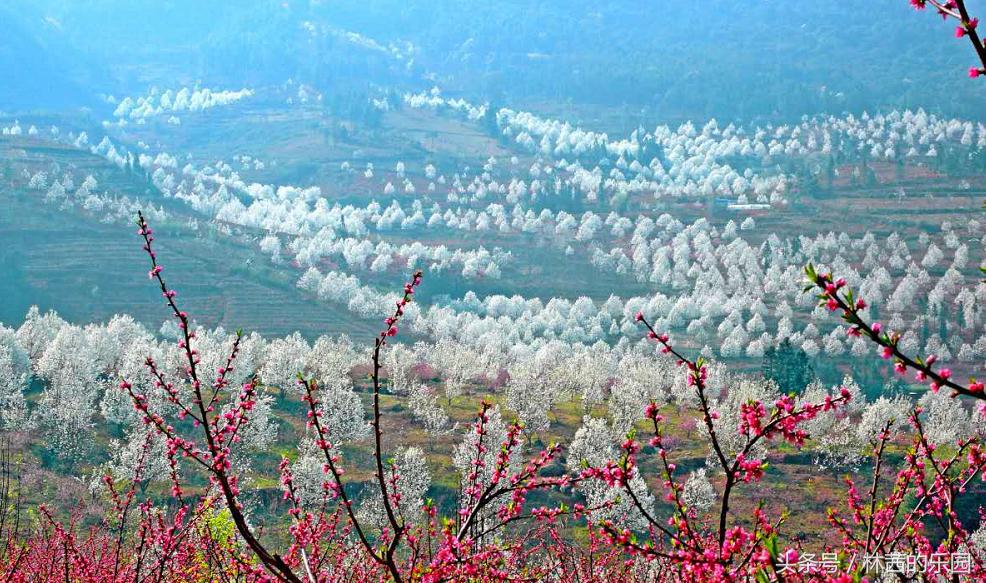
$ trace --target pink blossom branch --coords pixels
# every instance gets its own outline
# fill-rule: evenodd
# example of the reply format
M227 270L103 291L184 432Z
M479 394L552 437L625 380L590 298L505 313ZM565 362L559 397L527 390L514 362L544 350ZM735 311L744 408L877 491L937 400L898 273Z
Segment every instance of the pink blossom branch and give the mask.
M144 241L143 249L150 259L151 267L148 276L156 281L167 304L178 321L182 336L178 346L184 351L186 363L185 371L189 378L194 397L193 404L197 409L197 419L202 425L208 448L209 473L214 482L220 489L237 530L268 571L280 580L292 583L302 582L278 554L270 552L258 539L247 522L237 498L238 489L236 476L229 476L228 444L221 443L223 436L228 433L231 442L238 427L245 422L246 414L252 406L251 395L255 381L246 386L232 417L225 417L226 424L220 432L218 424L220 417L210 418L212 404L204 402L197 366L200 361L198 353L191 344L195 334L190 330L188 314L178 307L176 300L177 292L168 287L162 275L163 267L158 263L156 253L153 249L154 234L142 214L138 212L138 233ZM137 405L142 403L144 412L148 414L146 397L141 401L133 394L132 387L126 386ZM155 415L152 419L159 430L166 427L160 417ZM192 454L195 450L182 441L181 446L186 453ZM221 386L225 378L225 372L220 372L216 385ZM172 430L169 437L174 442L177 437Z
M710 437L710 441L716 456L725 473L725 483L720 503L718 538L720 546L725 542L731 494L738 481L760 480L766 465L757 460L747 458L753 447L763 438L769 439L779 434L799 447L807 436L805 432L797 428L798 424L813 418L821 411L827 411L847 402L851 397L849 391L843 387L839 397L827 397L823 404L808 404L799 409L795 409L793 399L789 396L782 397L775 402L775 407L770 419L764 426L759 419L766 413L762 403L748 403L743 405L740 431L748 437L743 447L732 461L728 460L715 431L714 421L719 415L711 409L705 390L707 370L703 358L693 361L685 357L674 348L667 333L658 333L644 316L642 312L638 312L634 318L648 329L648 337L661 344L663 352L675 355L688 369L688 384L696 389L705 425ZM648 407L648 415L656 414Z
M979 19L970 15L964 0L910 0L910 4L917 10L923 10L930 3L944 20L951 18L960 22L954 31L956 38L968 37L980 61L981 67L970 67L969 76L975 78L986 73L986 48L981 40L977 30Z
M876 460L874 467L874 472L869 493L870 502L869 513L869 524L867 531L866 548L868 549L874 535L875 522L874 515L877 503L877 491L880 479L885 449L890 437L890 429L893 423L893 419L889 419L885 424L878 437L878 444L874 455Z
M328 440L328 431L322 424L320 420L321 413L318 409L318 402L315 397L317 390L317 381L313 380L303 381L306 390L305 401L309 406L308 419L309 425L313 427L317 433L316 444L325 457L326 462L323 468L323 472L330 474L333 480L331 487L332 497L341 499L341 506L346 512L351 524L354 528L360 541L371 557L382 565L386 565L386 559L377 553L364 532L355 514L352 503L345 490L345 484L342 478L344 471L337 464L339 460L337 455L333 452L332 445Z
M373 371L372 375L373 391L373 417L371 421L374 434L374 459L376 466L376 477L383 501L385 513L390 524L394 531L392 539L388 545L385 556L388 569L397 583L402 579L393 559L405 530L404 522L398 520L395 514L384 476L380 403L380 371L382 364L381 351L388 337L396 336L398 329L397 325L404 313L404 308L412 301L415 288L421 284L422 272L418 269L409 282L405 284L403 297L397 301L393 315L384 320L388 328L381 332L375 341L373 356Z
M882 347L881 356L886 360L894 359L896 372L903 374L909 368L915 370L915 380L920 382L927 381L931 390L935 393L942 388L951 388L953 396L962 395L985 401L984 384L972 378L966 387L953 381L951 369L942 367L936 370L931 367L937 360L936 355L912 358L901 352L898 346L901 335L893 331L885 331L880 323L869 324L862 319L860 311L866 308L867 304L864 299L855 295L844 279L834 279L832 273L824 274L817 273L813 265L809 264L804 269L810 284L805 288L806 292L814 288L820 289L819 297L819 305L824 306L830 311L842 311L841 318L851 326L847 333L851 336L864 336Z
M372 382L373 386L373 416L371 422L374 434L374 460L376 467L375 475L382 499L387 519L393 531L382 555L377 553L365 533L354 512L351 501L346 493L341 470L337 465L338 457L332 452L332 446L328 441L328 429L321 424L316 395L318 386L316 380L298 379L304 385L306 393L304 399L309 406L308 422L317 432L316 446L324 453L326 463L323 469L332 476L332 496L341 498L343 507L364 548L375 561L386 567L393 579L399 583L403 577L394 557L407 530L403 519L399 520L393 505L396 485L393 492L389 492L384 472L380 401L380 389L381 350L387 344L387 338L397 336L398 324L407 305L412 301L415 288L421 284L422 273L419 269L404 287L403 297L397 301L394 313L384 320L387 327L374 341Z
M461 542L466 540L482 510L504 496L511 495L509 503L501 506L497 513L501 521L506 521L520 514L528 492L532 490L569 487L581 479L564 476L556 478L539 476L540 471L555 459L562 449L558 444L553 443L531 460L519 471L511 475L508 470L514 449L519 445L519 436L522 430L521 423L515 422L508 427L506 436L500 447L489 484L483 487L480 481L480 470L486 465L482 458L487 448L481 443L487 433L486 424L489 419L487 413L492 405L484 400L474 428L478 436L475 455L470 473L467 477L472 483L463 491L465 498L469 500L469 506L460 509L460 516L464 518L457 529L456 540Z

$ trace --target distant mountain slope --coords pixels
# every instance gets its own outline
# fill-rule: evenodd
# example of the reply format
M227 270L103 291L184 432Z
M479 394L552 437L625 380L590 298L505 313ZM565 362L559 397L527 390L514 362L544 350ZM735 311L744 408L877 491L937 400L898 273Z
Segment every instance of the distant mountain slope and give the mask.
M952 29L928 13L917 13L903 0L870 0L864 3L715 0L692 2L509 0L482 2L471 0L241 0L234 2L205 2L193 0L6 0L6 6L17 6L9 34L0 35L0 65L18 81L0 89L0 97L30 103L30 97L61 99L78 93L80 78L93 93L137 93L154 84L259 85L293 79L318 87L327 95L351 87L428 88L432 83L471 99L518 107L602 106L643 122L698 119L791 121L804 114L854 112L883 108L928 107L949 115L984 120L982 82L969 81L965 71L976 61L967 42L952 38ZM112 84L100 67L110 71L122 84ZM43 28L49 18L58 32Z
M61 33L58 21L48 20L30 7L0 6L0 21L2 28L0 35L0 71L4 77L0 85L0 110L55 110L67 108L90 107L99 103L94 82L98 78L103 85L109 81L103 68L73 47Z
M710 0L699 2L659 2L571 0L565 2L514 0L479 2L468 0L340 0L322 3L322 17L384 41L403 37L422 47L417 62L447 78L446 86L510 103L533 101L588 103L650 110L643 118L796 118L810 113L853 111L891 106L940 108L951 115L984 119L984 84L969 81L965 71L977 61L968 41L953 38L953 28L927 11L919 14L904 0L869 0L865 3ZM986 7L984 1L969 4L977 13Z
M93 91L117 94L141 93L150 85L192 84L245 86L282 83L291 78L310 84L328 86L330 79L386 86L406 76L401 67L406 63L394 58L387 49L319 17L320 11L298 3L264 0L236 2L202 2L190 0L149 1L145 0L6 0L17 7L17 13L32 11L31 27L48 19L59 23L61 36L75 47L78 54L88 55L120 80L118 86L94 84Z

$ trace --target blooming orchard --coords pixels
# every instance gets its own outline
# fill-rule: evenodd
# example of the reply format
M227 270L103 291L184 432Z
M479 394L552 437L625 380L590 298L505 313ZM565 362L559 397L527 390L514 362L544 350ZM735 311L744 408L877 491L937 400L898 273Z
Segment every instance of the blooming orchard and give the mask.
M781 126L689 122L614 136L535 113L474 103L433 90L372 99L375 112L427 110L478 126L498 146L469 166L458 159L342 160L337 172L351 199L316 184L275 184L263 179L278 160L245 155L207 161L132 139L140 127L270 96L299 109L324 98L310 87L293 81L273 89L157 91L119 101L101 136L11 124L1 134L17 144L58 144L147 184L159 206L118 194L103 174L38 158L14 171L13 186L54 209L119 223L135 214L151 287L165 305L166 324L153 331L126 314L84 325L32 308L17 328L0 326L0 429L19 440L0 455L0 572L5 580L142 581L486 581L502 580L779 581L876 581L892 575L870 560L906 557L927 581L986 580L986 527L978 501L986 485L986 394L977 369L986 357L984 293L975 265L986 261L980 218L964 214L883 225L783 229L789 210L807 199L823 208L817 189L861 188L859 197L905 209L906 190L879 194L880 172L946 178L948 164L975 171L986 147L986 126L918 109L812 117ZM174 271L150 224L180 221L185 232L243 243L291 275L299 292L376 322L378 331L367 344L344 337L269 336L198 325L176 289L201 275ZM31 487L15 485L9 452L27 442L31 453L101 494L102 510L39 507L21 527L21 498ZM963 0L911 0L916 9L935 9L982 60L968 75L986 75L986 50ZM305 22L300 30L313 39L335 36L407 64L416 50ZM502 293L499 282L550 273L558 261L565 276L546 297ZM575 271L628 286L624 295L605 295L569 275ZM849 472L834 499L818 492L834 472ZM784 507L792 491L827 508ZM459 292L441 295L428 287L440 279ZM880 395L871 384L884 373L892 378ZM387 291L398 273L409 275L404 287ZM812 372L828 362L828 384ZM914 216L935 206L923 199Z

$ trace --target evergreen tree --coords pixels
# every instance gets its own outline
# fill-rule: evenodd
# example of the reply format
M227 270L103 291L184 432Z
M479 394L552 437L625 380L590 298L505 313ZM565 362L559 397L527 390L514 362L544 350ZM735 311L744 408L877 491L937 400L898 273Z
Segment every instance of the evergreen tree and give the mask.
M762 373L765 378L776 382L782 392L794 392L799 393L816 378L814 369L807 354L800 348L793 345L788 339L784 339L778 346L769 348L765 351L762 363Z

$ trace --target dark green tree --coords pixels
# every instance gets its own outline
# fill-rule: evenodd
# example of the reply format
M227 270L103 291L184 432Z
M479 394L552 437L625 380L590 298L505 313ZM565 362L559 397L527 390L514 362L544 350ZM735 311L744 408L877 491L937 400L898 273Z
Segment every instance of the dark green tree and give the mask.
M801 393L809 383L815 379L815 372L808 356L801 348L794 345L786 338L776 347L769 348L765 351L762 363L762 373L765 378L775 381L783 392L790 392Z

